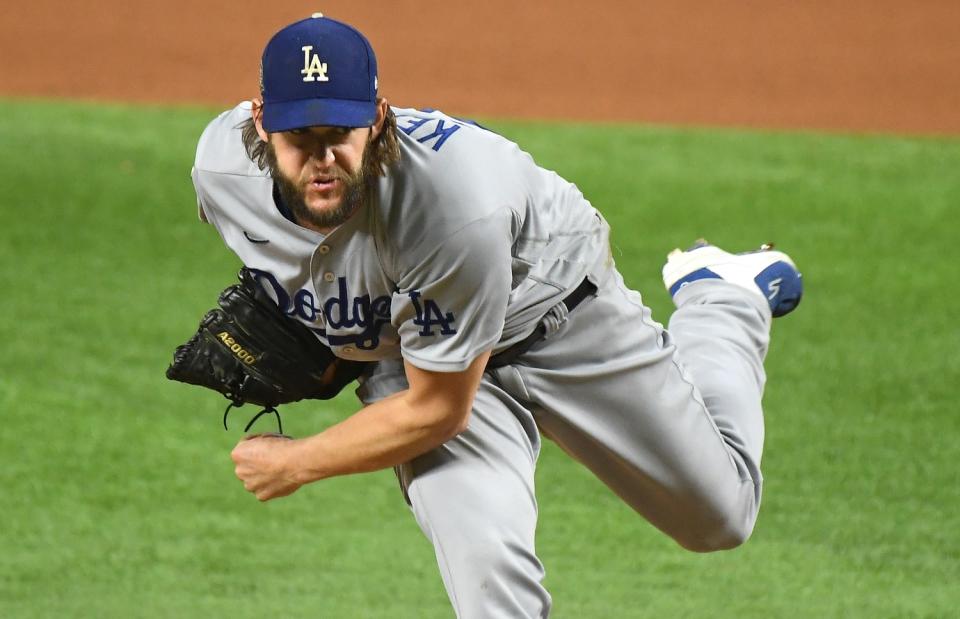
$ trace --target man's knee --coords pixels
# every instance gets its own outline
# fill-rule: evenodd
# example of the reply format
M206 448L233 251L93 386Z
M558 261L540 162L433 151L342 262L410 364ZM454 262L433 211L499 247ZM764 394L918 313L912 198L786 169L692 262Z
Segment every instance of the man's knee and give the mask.
M704 553L733 549L745 543L752 533L753 523L735 522L726 519L722 521L714 522L683 531L681 535L673 535L676 542L684 548L693 552Z
M742 493L736 497L730 497L722 504L705 504L695 511L692 518L684 519L684 525L669 534L684 548L696 552L705 553L736 548L746 542L752 533L757 518L759 505L756 496L751 491Z

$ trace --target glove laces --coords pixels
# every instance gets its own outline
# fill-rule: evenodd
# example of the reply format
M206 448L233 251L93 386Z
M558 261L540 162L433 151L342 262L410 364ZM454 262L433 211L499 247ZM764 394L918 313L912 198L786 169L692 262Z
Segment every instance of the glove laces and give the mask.
M244 428L244 432L248 432L255 422L261 417L266 414L274 414L276 418L278 426L278 433L283 434L281 418L277 409L273 406L268 405L259 412L248 422ZM228 430L227 419L230 410L235 407L239 408L244 404L242 401L234 400L229 403L224 412L223 417L223 425L225 430Z

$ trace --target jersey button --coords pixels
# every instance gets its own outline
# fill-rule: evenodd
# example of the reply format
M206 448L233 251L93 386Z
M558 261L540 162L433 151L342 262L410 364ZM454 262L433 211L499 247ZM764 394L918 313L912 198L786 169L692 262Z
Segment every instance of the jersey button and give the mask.
M330 247L326 245L320 245L318 249L319 253L324 255L329 253L330 249Z
M336 278L335 274L331 272L328 272L324 274L324 280L327 282L334 282Z
M351 354L356 351L355 350L353 347L349 346L343 348L343 352L349 354Z

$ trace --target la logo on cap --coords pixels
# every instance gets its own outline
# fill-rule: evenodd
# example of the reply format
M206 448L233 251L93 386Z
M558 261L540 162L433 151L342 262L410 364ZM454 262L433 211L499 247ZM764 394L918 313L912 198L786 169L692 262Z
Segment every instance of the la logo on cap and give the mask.
M313 49L313 45L309 45L301 47L304 54L304 66L300 73L304 75L303 82L313 82L317 81L324 82L330 81L327 72L327 63L321 62L319 55L311 53Z

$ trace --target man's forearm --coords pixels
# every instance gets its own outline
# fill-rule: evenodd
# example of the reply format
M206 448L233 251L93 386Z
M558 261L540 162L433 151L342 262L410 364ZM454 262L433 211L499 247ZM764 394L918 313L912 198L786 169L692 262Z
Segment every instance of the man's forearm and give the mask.
M405 361L405 372L410 388L363 408L352 416L320 433L291 444L287 466L293 477L302 484L338 475L373 471L402 464L437 447L466 429L472 405L490 353L479 354L464 371L445 373L430 372Z
M462 431L466 420L448 411L415 409L407 390L365 407L347 419L314 436L298 440L291 444L287 462L296 480L302 484L338 475L374 471L399 465L440 445Z
M427 371L405 362L405 371L409 388L364 408L345 420L314 436L297 440L268 436L251 436L239 442L231 453L237 477L244 482L244 487L263 501L291 494L304 484L333 476L372 471L399 465L437 447L466 429L472 407L490 351L478 355L463 371L444 373Z

